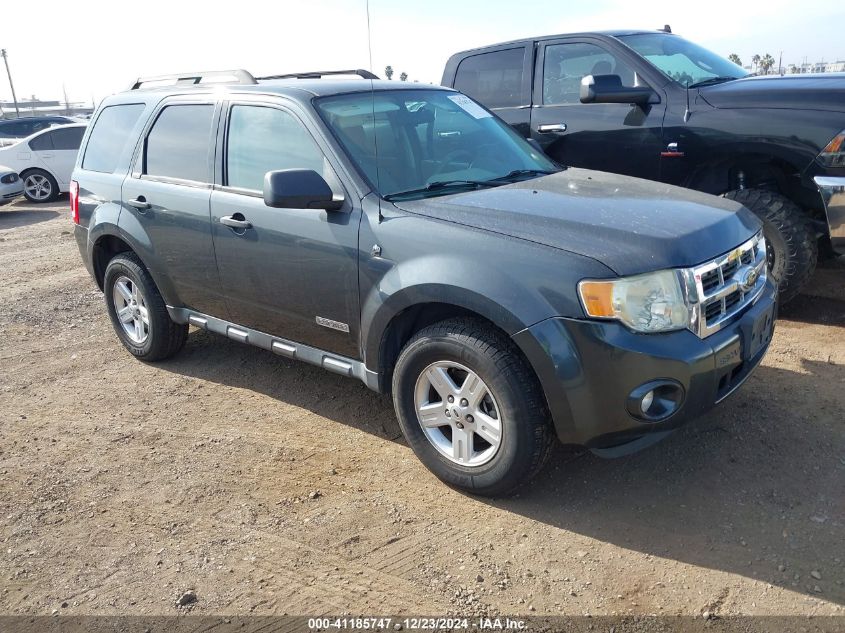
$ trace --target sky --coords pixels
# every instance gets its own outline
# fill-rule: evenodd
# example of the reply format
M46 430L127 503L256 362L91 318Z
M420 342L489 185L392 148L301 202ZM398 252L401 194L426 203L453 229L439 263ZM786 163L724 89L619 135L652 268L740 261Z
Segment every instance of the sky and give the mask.
M387 63L398 73L407 72L410 79L439 84L445 61L454 52L501 41L548 34L620 28L659 28L669 23L673 31L725 56L736 52L747 66L753 54L770 53L777 61L782 50L784 65L793 62L845 59L845 40L842 36L845 8L844 0L768 0L764 3L711 0L705 3L674 0L511 1L495 0L369 0L372 63L368 47L366 0L240 0L233 2L182 0L151 0L129 3L95 0L41 1L37 13L50 19L22 20L19 27L4 19L0 24L0 48L6 48L18 99L62 100L65 89L70 101L94 102L126 88L136 77L197 70L244 68L256 75L343 68L372 68L381 77ZM9 86L0 66L0 101L12 100Z

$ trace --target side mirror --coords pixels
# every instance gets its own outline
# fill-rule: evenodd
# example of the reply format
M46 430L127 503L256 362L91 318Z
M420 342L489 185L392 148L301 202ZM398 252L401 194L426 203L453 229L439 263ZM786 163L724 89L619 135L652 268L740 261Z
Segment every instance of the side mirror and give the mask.
M314 170L306 169L287 169L267 172L264 177L263 196L266 205L274 208L321 209L329 211L336 211L342 208L344 201L342 197L335 198L329 185L323 177Z
M617 75L587 75L581 80L580 95L580 103L615 103L632 104L644 107L651 103L659 103L659 97L649 86L633 87L626 87L622 85L621 78Z

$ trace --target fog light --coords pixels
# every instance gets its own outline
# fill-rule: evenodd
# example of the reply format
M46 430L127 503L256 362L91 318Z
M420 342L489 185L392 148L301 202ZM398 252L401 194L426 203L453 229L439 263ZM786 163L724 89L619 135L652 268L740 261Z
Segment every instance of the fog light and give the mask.
M665 420L677 412L683 401L685 393L683 387L675 381L664 379L647 382L633 390L629 395L627 401L627 410L633 417L646 422L656 422Z
M654 397L654 391L650 389L643 397L641 401L640 409L646 416L653 403Z

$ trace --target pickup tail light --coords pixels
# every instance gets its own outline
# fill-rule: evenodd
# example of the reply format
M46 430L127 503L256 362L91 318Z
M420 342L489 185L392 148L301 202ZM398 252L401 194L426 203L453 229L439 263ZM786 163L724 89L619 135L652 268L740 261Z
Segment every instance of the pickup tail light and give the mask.
M79 182L71 180L69 191L70 197L70 205L72 221L76 224L79 224L80 220L79 213Z

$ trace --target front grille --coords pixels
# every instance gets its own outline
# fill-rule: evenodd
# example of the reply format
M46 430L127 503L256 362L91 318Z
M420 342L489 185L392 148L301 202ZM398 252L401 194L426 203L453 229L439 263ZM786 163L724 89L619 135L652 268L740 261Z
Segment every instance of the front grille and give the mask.
M714 333L730 322L758 297L766 283L766 248L762 233L731 251L692 269L699 307L695 312L693 320L693 328L702 339Z

